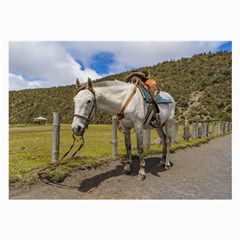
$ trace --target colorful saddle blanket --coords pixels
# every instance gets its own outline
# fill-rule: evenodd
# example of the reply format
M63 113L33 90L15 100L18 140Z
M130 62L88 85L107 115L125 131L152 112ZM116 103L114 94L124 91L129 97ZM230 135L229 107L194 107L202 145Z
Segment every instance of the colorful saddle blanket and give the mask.
M153 99L152 98L151 94L140 84L138 86L144 98L147 103L151 103ZM165 99L160 96L160 94L158 94L157 93L156 98L155 100L157 104L168 104L173 102L169 99Z

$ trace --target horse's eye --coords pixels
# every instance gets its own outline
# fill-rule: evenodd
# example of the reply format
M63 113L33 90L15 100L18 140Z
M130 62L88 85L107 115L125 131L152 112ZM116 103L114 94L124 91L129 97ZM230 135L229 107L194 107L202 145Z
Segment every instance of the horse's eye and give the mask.
M87 104L91 103L91 100L89 100L88 99Z

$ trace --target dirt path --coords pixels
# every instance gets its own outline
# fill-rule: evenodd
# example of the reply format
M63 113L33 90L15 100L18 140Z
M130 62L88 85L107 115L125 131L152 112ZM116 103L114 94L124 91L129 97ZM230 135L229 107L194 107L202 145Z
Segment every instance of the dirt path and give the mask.
M232 194L231 190L232 186L231 153L231 135L227 136L211 140L209 144L205 144L198 147L188 148L184 150L179 150L174 154L171 155L173 165L169 171L165 171L156 165L159 163L159 156L151 156L146 159L146 166L147 177L145 181L138 181L137 178L138 169L137 164L137 159L134 159L133 172L130 176L120 174L123 168L122 162L114 161L107 165L104 165L95 170L89 170L79 171L74 173L63 182L69 186L75 185L76 189L65 189L47 185L41 182L38 183L29 189L25 189L10 191L9 195L10 199L231 199Z

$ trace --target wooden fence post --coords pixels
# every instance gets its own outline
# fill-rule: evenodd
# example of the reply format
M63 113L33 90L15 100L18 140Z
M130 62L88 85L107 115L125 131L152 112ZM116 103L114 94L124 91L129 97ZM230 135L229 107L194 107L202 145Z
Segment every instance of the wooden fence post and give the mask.
M215 127L216 123L214 122L213 121L212 127L211 136L214 136Z
M207 123L203 123L203 128L202 135L203 139L205 137L207 137Z
M227 126L228 132L230 132L230 123L229 121Z
M185 141L189 141L190 136L189 129L189 125L188 120L185 120L185 122L183 134L183 138Z
M228 133L228 122L226 122L225 125L225 133Z
M200 122L198 125L198 130L197 128L198 134L198 138L201 138L202 136L202 125Z
M205 123L202 123L202 137L203 139L206 135L205 134Z
M217 129L217 134L218 136L221 135L221 123L219 121L217 125L218 126Z
M151 133L150 129L143 129L143 148L150 148L150 139Z
M206 123L206 137L209 137L210 136L209 131L209 123Z
M223 121L221 124L221 134L223 134L224 128L223 130L224 125L223 127Z
M194 141L197 137L197 127L198 123L194 122L193 121L192 135L192 139L194 139Z
M224 121L223 126L222 133L223 135L226 131L226 123Z
M116 116L113 116L112 119L112 156L114 159L117 155L117 121L118 121Z
M178 136L179 122L175 121L174 124L174 128L173 141L174 143L178 143Z
M52 163L57 163L59 160L59 153L60 137L60 114L56 112L54 112L53 115L53 130L52 147Z

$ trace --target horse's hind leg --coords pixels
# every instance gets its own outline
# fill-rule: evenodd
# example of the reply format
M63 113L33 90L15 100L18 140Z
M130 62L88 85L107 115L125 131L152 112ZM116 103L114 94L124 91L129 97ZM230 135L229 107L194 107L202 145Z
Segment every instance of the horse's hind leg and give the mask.
M124 168L122 173L125 174L130 174L131 172L132 159L131 152L131 147L132 149L131 143L130 130L131 129L128 128L124 129L124 133L125 145L127 156L127 162Z
M136 125L135 128L137 140L137 150L139 155L140 161L140 166L139 175L138 179L140 180L144 180L146 178L145 167L145 161L143 155L143 126L141 125Z
M160 128L157 128L157 132L158 134L161 139L162 145L163 147L162 158L160 162L160 166L161 165L165 166L167 154L167 150L166 139L166 134L164 132L162 127L158 127Z
M166 157L165 168L168 169L170 168L170 148L171 144L172 130L173 120L168 120L165 125L166 133Z

